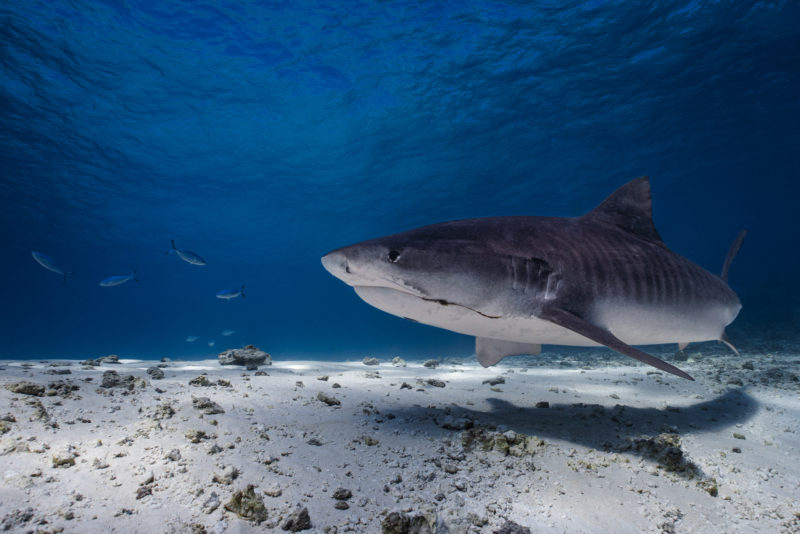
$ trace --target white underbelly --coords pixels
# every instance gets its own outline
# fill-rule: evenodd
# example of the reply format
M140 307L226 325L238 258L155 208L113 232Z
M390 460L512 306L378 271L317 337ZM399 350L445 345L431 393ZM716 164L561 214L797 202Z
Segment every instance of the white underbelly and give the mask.
M609 329L615 336L631 345L696 342L720 339L726 326L735 319L740 307L732 308L721 304L709 303L683 307L657 307L606 301L595 305L593 316L596 323Z
M577 346L598 346L599 344L577 333L533 316L513 315L490 317L458 305L443 305L437 302L423 300L412 295L387 288L371 287L355 287L356 293L369 304L388 313L466 335L526 343ZM596 304L592 314L593 322L608 329L617 337L628 344L637 345L693 342L720 339L725 326L734 319L738 311L709 306L688 309L682 312L666 307L660 308L605 302Z

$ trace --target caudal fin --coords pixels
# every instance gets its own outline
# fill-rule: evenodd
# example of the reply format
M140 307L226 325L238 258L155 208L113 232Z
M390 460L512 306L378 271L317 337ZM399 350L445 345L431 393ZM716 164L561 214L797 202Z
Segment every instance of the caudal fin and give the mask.
M240 291L241 291L241 295L243 299L245 296L244 290L245 286L244 284L243 284Z
M176 251L176 246L175 248L174 240L171 240L171 248L164 254L167 255L168 255L175 251Z
M726 284L728 279L728 274L731 263L741 247L744 240L747 234L747 230L742 230L731 245L727 254L722 269L721 278Z
M726 332L725 334L724 330L720 338L720 341L730 348L737 356L741 356L739 352L728 338Z

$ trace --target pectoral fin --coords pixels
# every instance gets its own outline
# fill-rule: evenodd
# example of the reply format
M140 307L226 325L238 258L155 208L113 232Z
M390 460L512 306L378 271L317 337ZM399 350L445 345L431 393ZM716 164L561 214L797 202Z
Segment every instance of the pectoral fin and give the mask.
M570 330L632 358L677 376L690 380L694 380L691 376L677 368L659 359L633 347L625 343L613 335L609 330L591 323L570 312L555 306L545 306L538 317Z
M541 344L530 344L486 338L477 337L476 340L476 351L477 359L483 367L486 367L494 365L507 356L525 354L530 354L537 355L541 353Z

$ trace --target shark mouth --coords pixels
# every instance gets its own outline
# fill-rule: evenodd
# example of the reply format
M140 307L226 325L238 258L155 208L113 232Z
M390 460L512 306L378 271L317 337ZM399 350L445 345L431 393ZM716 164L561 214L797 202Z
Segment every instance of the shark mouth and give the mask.
M357 285L353 287L357 295L368 303L380 309L385 309L380 304L379 300L385 301L386 298L393 295L398 296L412 297L421 301L434 303L443 306L450 306L464 309L486 318L491 319L498 319L502 318L501 316L487 314L468 306L443 299L426 297L404 288L373 285ZM376 299L378 293L383 293L380 299Z
M487 314L475 309L468 306L456 303L453 303L443 299L435 299L431 298L419 297L424 301L437 303L443 306L455 306L463 308L490 319L499 319L503 316L496 316Z

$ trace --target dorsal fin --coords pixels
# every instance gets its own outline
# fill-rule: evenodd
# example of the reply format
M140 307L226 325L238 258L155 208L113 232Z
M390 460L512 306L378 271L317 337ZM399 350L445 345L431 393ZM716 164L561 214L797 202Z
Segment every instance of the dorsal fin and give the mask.
M727 282L729 269L732 262L742 245L743 241L747 234L747 230L742 230L731 245L725 259L721 274L721 278L726 284Z
M643 176L627 183L619 188L593 210L582 217L584 219L613 224L641 237L665 246L653 223L652 216L652 206L650 185L648 176Z

